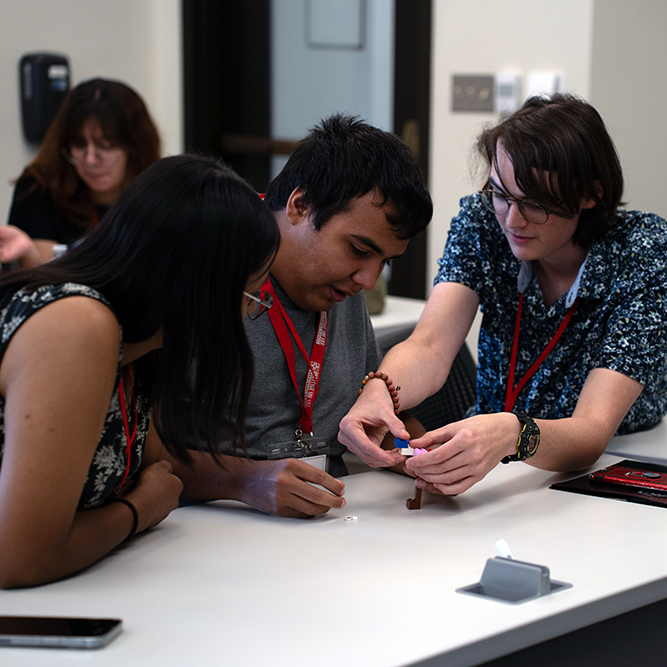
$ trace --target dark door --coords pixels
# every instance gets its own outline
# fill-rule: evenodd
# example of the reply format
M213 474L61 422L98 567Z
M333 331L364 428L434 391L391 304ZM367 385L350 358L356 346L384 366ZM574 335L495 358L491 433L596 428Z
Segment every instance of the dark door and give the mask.
M290 143L270 139L270 0L182 0L184 40L185 138L187 150L219 155L260 191L264 191L270 179L270 155L290 153ZM410 144L424 175L428 179L431 0L395 0L396 11L395 56L394 131ZM389 287L390 294L424 299L426 288L426 236L422 234L411 241L405 255L392 263L392 277Z
M185 150L219 155L259 191L265 190L270 174L270 151L257 138L268 138L270 130L269 56L270 52L269 0L182 0L184 50Z
M409 144L425 178L428 182L430 94L431 0L396 0L395 63L394 116L394 132L400 136ZM411 240L404 255L393 262L389 293L393 295L424 299L426 294L426 268L427 254L426 233L424 232Z

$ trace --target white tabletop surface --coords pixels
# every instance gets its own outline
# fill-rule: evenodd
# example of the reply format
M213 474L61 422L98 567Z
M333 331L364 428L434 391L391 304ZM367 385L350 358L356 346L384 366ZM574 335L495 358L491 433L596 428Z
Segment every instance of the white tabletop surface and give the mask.
M658 425L651 429L644 431L622 436L615 436L611 441L606 452L624 458L667 465L667 423L664 418Z
M422 510L409 512L404 505L414 488L412 480L383 470L346 477L347 507L311 521L270 517L230 501L177 509L161 526L129 542L85 572L64 581L32 589L0 592L0 614L121 617L126 630L107 647L96 651L0 648L1 666L180 666L184 665L382 667L419 663L455 665L477 664L667 596L667 513L664 509L551 490L549 484L564 477L521 464L499 466L470 491L454 499L427 495ZM552 578L571 583L574 587L521 605L510 605L455 593L456 588L479 581L486 559L495 555L494 542L505 537L516 558L550 566ZM596 468L618 460L605 455Z
M378 315L372 315L371 319L376 336L389 333L407 326L415 326L427 301L416 299L388 295L385 300L385 306L383 312Z

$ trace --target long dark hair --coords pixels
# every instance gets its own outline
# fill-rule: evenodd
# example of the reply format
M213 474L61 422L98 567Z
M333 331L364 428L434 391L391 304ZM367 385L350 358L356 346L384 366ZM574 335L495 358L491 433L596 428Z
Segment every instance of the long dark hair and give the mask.
M59 259L37 268L10 273L0 280L0 297L23 286L30 290L43 285L73 282L87 285L104 295L115 311L123 328L124 342L143 342L162 330L163 344L152 396L153 419L163 443L172 454L186 463L190 459L184 444L185 430L191 425L213 452L223 436L242 448L244 422L253 373L252 354L244 331L242 311L243 293L248 278L268 267L278 248L280 236L274 217L253 190L236 173L213 158L189 155L161 159L134 180L108 212L103 222L82 243Z
M67 218L85 228L92 223L95 211L91 194L87 185L79 178L73 165L68 162L65 156L71 146L81 142L82 129L87 120L92 119L98 123L105 138L111 143L128 151L124 187L160 157L160 143L157 130L142 99L132 88L119 81L96 78L81 83L69 92L53 122L47 131L38 153L32 163L26 167L19 179L30 177L35 180L39 188L49 192L58 210Z
M589 198L597 202L593 208L582 210L573 241L586 249L594 240L603 236L611 225L623 194L623 175L616 149L600 115L590 104L570 94L555 94L550 97L530 97L517 112L497 125L482 132L477 141L477 149L489 168L494 165L497 170L497 145L500 140L513 163L516 181L526 197L535 200L560 216L571 217L580 212L582 199Z

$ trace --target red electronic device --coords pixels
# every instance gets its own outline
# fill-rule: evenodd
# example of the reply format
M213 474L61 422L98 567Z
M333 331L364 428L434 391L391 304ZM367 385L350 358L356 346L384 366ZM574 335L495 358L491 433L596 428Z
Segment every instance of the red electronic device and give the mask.
M661 473L645 470L635 469L617 466L611 466L590 474L589 477L592 482L618 485L667 493L667 473Z

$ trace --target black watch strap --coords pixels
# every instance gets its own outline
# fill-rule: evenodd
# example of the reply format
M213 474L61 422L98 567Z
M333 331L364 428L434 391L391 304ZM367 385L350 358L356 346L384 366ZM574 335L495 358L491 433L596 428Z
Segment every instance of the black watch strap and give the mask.
M536 452L539 446L540 438L540 432L539 428L533 419L524 413L519 412L514 413L520 423L521 429L519 439L517 443L517 453L503 458L501 462L505 464L515 461L523 461L532 457Z

